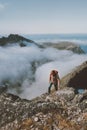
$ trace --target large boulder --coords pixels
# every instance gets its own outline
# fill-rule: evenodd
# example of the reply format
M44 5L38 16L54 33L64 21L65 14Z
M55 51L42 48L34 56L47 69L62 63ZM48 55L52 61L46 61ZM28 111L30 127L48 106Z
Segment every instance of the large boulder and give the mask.
M66 89L59 90L57 93L58 96L65 99L65 100L69 101L73 99L75 95L74 90L72 89L64 88Z

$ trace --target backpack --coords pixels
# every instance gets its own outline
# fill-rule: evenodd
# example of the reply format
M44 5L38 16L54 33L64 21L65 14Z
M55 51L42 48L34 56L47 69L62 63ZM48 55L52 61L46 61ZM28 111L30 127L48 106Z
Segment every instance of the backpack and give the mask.
M51 81L51 76L53 76L55 81L57 79L58 71L56 70L52 70L50 74L50 76L49 80Z

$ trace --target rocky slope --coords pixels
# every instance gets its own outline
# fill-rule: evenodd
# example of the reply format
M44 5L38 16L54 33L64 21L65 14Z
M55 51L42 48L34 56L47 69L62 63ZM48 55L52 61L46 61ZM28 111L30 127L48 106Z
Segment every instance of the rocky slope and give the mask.
M21 47L26 46L26 43L30 43L35 45L38 46L38 44L33 41L29 39L25 38L24 37L17 34L11 34L7 37L4 37L0 38L0 46L5 46L9 44L13 44L16 43L20 45Z
M75 130L77 129L82 130L82 128L85 130L87 129L87 91L86 91L82 94L77 94L76 96L73 90L74 89L63 89L48 95L49 94L44 94L30 101L22 99L19 98L19 97L9 94L4 93L0 95L0 130L42 130Z
M70 42L66 41L68 42L63 41L65 42L60 42L56 43L48 42L46 44L46 42L42 45L47 48L47 47L51 47L56 48L60 50L69 50L75 53L81 54L85 52L80 48L80 46L75 44L75 43Z
M68 87L72 87L76 89L87 89L87 61L85 62L76 68L70 73L64 77L62 78L61 82L61 86Z
M42 95L41 96L31 100L22 99L17 96L7 93L3 90L0 95L0 130L78 130L87 130L87 90L86 90L81 94L78 93L78 94L75 93L75 89L71 87L70 86L66 87L68 85L68 81L72 80L76 75L72 74L75 73L80 72L79 75L83 75L84 69L85 69L87 65L87 61L80 66L79 67L78 66L76 70L61 80L61 85L64 85L62 89L61 89L56 92L55 91L48 95L48 93L46 93ZM86 76L87 74L86 72L84 76Z

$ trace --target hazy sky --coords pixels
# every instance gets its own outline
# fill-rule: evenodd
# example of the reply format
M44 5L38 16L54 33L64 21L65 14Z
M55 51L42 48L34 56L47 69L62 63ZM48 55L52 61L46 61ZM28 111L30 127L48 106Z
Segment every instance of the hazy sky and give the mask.
M0 0L0 34L19 33L27 34L48 33L87 33L87 0Z

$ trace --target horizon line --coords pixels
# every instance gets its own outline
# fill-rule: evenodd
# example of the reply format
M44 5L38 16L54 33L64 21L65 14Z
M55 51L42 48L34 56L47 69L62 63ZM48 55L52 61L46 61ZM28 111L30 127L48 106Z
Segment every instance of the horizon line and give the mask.
M0 36L4 35L8 35L12 34L17 35L15 34L22 35L87 35L87 33L26 33L28 34L24 33L4 33L0 34Z

